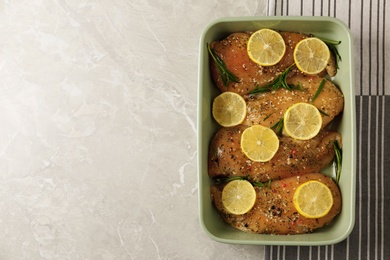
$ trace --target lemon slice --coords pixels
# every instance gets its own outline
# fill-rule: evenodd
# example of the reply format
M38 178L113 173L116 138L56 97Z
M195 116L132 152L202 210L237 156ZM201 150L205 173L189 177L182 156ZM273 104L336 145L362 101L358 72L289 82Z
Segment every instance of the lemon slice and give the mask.
M294 55L294 59L295 63L299 70L307 74L316 74L324 70L329 62L330 56L330 52L328 47L322 40L312 37L314 38L307 38L300 41L295 47L293 55Z
M247 213L254 206L256 199L256 193L254 188L250 182L245 180L233 180L226 185L223 189L222 194L222 201L223 205L228 212L232 214L239 215Z
M299 186L296 190L293 197L293 201L294 205L299 213L303 216L307 218L319 218L324 216L328 214L333 205L333 197L331 192L329 188L323 183L319 181L312 180L304 183Z
M279 140L277 136L273 130L267 127L260 125L254 125L244 130L241 137L241 141L240 145L243 152L250 160L258 162L266 162L272 159L279 147Z
M286 46L284 41L281 35L277 32L273 30L269 29L260 29L252 34L249 39L247 45L247 53L251 60L258 64L262 66L271 66L276 64L282 59L284 55L286 50Z
M318 109L313 105L306 103L296 103L287 109L284 115L284 129L287 135L296 139L303 140L308 140L314 137L318 134L321 129L322 125L322 117Z
M221 126L228 127L234 126L242 123L246 116L246 111L247 111L245 99L237 93L231 92L224 92L218 96L214 99L212 109L212 113L214 118Z

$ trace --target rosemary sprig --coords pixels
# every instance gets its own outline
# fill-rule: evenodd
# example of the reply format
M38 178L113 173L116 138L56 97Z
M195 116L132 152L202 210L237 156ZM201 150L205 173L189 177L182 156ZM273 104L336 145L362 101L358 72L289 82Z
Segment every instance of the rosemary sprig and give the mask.
M216 180L218 184L225 183L236 180L245 180L249 181L248 179L249 175L245 175L247 176L235 176L224 178L220 178L216 179ZM250 183L254 186L261 187L265 187L270 188L271 183L271 179L269 179L267 183L259 182L252 182Z
M266 116L263 120L263 122L267 120L273 113L270 113L270 114Z
M265 86L265 87L256 86L254 90L252 90L249 94L255 95L256 94L264 93L272 91L272 89L268 87Z
M284 117L281 118L281 119L272 126L271 125L271 129L273 129L277 134L282 135L284 123Z
M334 141L333 143L335 154L334 162L336 173L336 175L335 180L336 178L336 183L340 182L339 181L340 176L342 167L342 150L338 142L339 141Z
M326 80L324 79L323 78L316 92L312 98L311 97L311 102L315 102L314 101L318 96L322 90L325 84Z
M220 178L216 179L216 181L218 184L223 183L225 183L236 180L247 180L249 175L245 175L247 176L242 177L244 176L231 176L233 177Z
M321 40L328 46L329 50L333 53L336 58L335 60L337 69L339 69L338 65L338 61L342 61L342 59L336 47L338 45L342 42L341 41L337 41L323 38L317 37Z
M255 186L265 188L265 187L270 188L271 186L271 179L269 179L267 183L263 182L253 182L252 185Z
M321 114L325 116L330 116L322 110L320 109L317 110L321 113Z
M256 94L273 91L277 90L280 88L284 88L289 91L293 90L297 90L304 91L304 89L300 83L298 83L298 87L292 84L288 84L286 80L289 73L291 69L294 64L292 64L273 81L262 87L256 87L252 92L251 90L250 94Z
M324 80L323 78L316 92L313 97L312 97L310 101L313 102L314 102L314 101L318 96L322 90L326 82L325 78ZM325 116L329 116L329 115L320 109L317 110L321 113L321 114Z
M223 82L224 86L228 86L229 83L232 82L238 83L240 79L226 68L226 65L222 59L211 49L210 44L207 44L207 47L210 54L213 59L214 60L218 70Z

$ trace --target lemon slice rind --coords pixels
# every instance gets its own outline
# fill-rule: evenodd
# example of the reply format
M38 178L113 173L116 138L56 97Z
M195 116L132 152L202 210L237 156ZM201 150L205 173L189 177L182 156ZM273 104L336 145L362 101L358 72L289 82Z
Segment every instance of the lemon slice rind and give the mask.
M245 120L247 111L246 102L244 98L240 95L236 93L232 92L224 92L219 95L214 99L212 107L212 114L217 123L224 127L230 127L235 126L241 124Z
M260 125L254 125L244 130L241 136L241 140L240 145L243 152L250 160L257 162L266 162L272 159L276 153L279 148L279 140L277 136L273 130L267 127Z
M294 61L298 69L304 73L311 75L317 74L321 72L325 69L329 62L330 58L330 51L327 45L321 40L312 36L311 38L307 38L302 40L297 43L294 49L293 55L294 57Z
M285 113L283 122L284 126L284 132L289 136L295 139L302 140L308 140L314 137L318 134L322 127L322 118L321 114L317 108L312 104L300 102L293 105L288 108Z
M321 182L316 180L311 180L300 185L296 190L293 197L293 203L298 212L303 216L307 218L320 218L326 216L330 211L333 205L333 198L332 193L328 186Z
M278 63L283 57L286 51L286 46L283 37L277 32L273 30L269 29L260 29L252 34L249 39L247 45L247 52L250 59L254 62L262 66L272 66Z
M225 185L222 191L222 203L225 209L230 213L236 215L241 215L246 213L252 209L255 203L256 199L256 192L254 188L250 182L246 180L234 180Z

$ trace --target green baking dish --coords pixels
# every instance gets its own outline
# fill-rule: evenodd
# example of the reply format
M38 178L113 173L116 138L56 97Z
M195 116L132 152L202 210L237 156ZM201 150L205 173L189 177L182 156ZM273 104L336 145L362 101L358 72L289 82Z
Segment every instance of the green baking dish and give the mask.
M200 41L198 87L198 167L199 195L199 213L200 223L203 229L210 238L223 243L240 244L273 245L325 245L334 244L346 239L353 229L355 218L356 164L356 138L355 111L353 45L351 33L345 24L336 18L328 17L296 17L287 16L283 17L239 17L218 19L207 26L202 33ZM224 38L231 33L239 31L254 31L262 28L268 28L278 30L299 32L341 41L337 48L342 58L337 74L332 80L343 92L345 99L344 111L332 127L342 133L343 142L343 157L342 170L339 184L342 194L342 211L329 225L309 234L291 235L250 234L234 229L223 222L211 203L209 188L214 181L208 177L207 159L209 143L212 137L219 127L212 117L211 112L212 101L220 92L211 80L209 68L209 57L207 49L207 43ZM334 176L334 167L331 165L322 172L330 176Z

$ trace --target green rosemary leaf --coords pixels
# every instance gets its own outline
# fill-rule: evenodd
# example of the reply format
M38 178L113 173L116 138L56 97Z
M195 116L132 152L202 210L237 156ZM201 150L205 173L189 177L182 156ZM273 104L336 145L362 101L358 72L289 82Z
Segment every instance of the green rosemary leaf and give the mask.
M254 186L261 187L265 187L265 184L262 182L253 182L252 185Z
M338 61L342 61L341 55L339 53L336 47L334 46L336 45L332 45L328 44L329 49L330 47L330 52L331 50L334 54L337 60Z
M248 175L243 177L241 176L236 176L224 178L220 178L216 179L217 183L224 183L236 180L247 180L248 176Z
M225 86L226 86L231 82L239 83L239 78L231 72L226 68L226 65L222 59L211 49L210 44L207 44L208 51L215 62L216 65L219 72L224 85Z
M291 88L289 84L288 84L286 80L289 73L291 69L294 64L292 64L283 72L272 82L266 85L266 87L270 87L273 89L271 90L276 90L280 88L280 87L284 88L288 90L291 90Z
M268 182L264 183L266 182L253 182L252 185L255 186L264 188L267 187L265 188L270 188L271 183L271 179L269 179Z
M273 113L272 113L268 115L263 119L263 122L269 118Z
M323 78L316 92L312 98L311 97L311 102L315 102L314 101L318 96L322 90L325 84L326 80L324 79Z
M273 90L268 87L262 87L258 86L248 94L258 94L272 91Z
M337 69L339 69L338 65L338 61L342 61L342 59L336 47L338 45L342 42L341 41L337 41L323 38L317 37L321 40L328 46L329 50L333 53L336 58L335 60Z
M236 180L248 180L249 175L247 175L243 177L241 176L236 176L224 178L220 178L216 179L217 184L227 183L228 182ZM269 179L267 183L259 182L252 182L250 183L254 186L261 187L266 188L264 187L270 188L271 186L271 179Z
M335 179L337 184L339 182L342 166L342 150L340 146L339 145L338 141L334 141L333 143L335 154L334 162L336 174L336 175Z
M320 109L317 110L321 113L321 114L325 116L330 116L322 110Z
M284 118L282 117L279 121L272 126L271 125L271 129L273 129L277 134L282 135L284 123Z
M299 81L297 86L291 84L292 87L293 85L295 90L303 91L303 92L307 91L302 85Z
M334 40L318 37L316 37L323 41L327 44L334 45L338 45L342 42L340 41Z
M305 90L299 82L297 87L296 86L292 84L288 84L287 81L287 77L291 69L294 64L292 64L283 72L275 79L273 81L262 87L258 86L252 91L248 94L256 94L263 93L271 91L275 91L279 89L280 88L285 88L285 89L290 91L292 90L296 90L305 91Z

